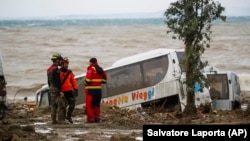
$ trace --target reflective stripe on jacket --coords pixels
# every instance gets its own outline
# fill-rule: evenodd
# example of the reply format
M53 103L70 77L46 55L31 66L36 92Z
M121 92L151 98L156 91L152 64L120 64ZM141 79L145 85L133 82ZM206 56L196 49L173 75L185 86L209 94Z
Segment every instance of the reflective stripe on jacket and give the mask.
M85 81L85 85L86 83L85 89L101 89L102 87L102 83L106 83L107 78L106 74L107 73L103 70L102 74L98 74L96 69L94 68L99 64L95 63L93 64L91 64L87 69L87 71Z

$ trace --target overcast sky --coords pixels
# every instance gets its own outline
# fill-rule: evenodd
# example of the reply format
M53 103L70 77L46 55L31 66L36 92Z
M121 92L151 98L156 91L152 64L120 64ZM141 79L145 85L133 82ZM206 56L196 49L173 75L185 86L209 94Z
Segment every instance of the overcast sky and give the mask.
M168 7L170 2L173 2L177 0L0 0L0 18L16 18L39 17L46 17L68 15L106 14L114 14L135 13L154 12L165 11ZM250 16L250 0L213 0L218 1L226 8L225 15L228 16Z

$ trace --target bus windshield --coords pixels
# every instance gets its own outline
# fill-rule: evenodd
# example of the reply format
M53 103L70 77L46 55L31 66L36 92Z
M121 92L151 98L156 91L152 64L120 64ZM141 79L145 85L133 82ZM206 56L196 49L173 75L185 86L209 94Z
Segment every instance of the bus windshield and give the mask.
M109 79L106 86L106 90L102 92L104 96L108 97L124 93L135 90L140 89L147 87L152 86L161 81L167 73L169 62L168 55L164 55L159 57L142 61L113 69L109 70L107 70L107 74Z

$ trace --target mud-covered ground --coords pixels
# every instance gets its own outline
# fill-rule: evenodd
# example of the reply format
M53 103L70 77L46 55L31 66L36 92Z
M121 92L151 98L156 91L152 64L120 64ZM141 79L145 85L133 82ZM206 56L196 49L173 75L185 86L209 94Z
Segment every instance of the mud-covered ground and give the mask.
M142 141L142 125L147 124L164 124L168 125L179 124L250 124L250 116L247 116L242 109L231 111L215 111L204 108L199 109L196 116L188 117L184 117L181 113L176 110L168 110L161 107L147 108L134 110L122 109L102 105L102 123L86 123L85 108L76 108L73 116L74 124L51 124L50 115L50 111L49 107L41 108L24 103L16 103L9 105L6 117L0 122L0 140L7 141L17 141L21 140L30 141L65 141L63 140L78 141Z

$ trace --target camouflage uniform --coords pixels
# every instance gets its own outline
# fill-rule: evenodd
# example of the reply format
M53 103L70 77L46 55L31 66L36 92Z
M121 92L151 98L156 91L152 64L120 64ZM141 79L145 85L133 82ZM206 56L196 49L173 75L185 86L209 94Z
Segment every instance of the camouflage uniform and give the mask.
M51 119L53 124L56 124L57 122L57 115L58 117L58 121L60 122L65 120L65 114L61 107L63 106L64 102L63 103L64 98L61 97L61 83L59 74L59 70L58 65L59 65L59 61L62 57L58 54L54 54L51 59L53 62L53 63L47 70L47 74L49 90L50 94L51 108Z

